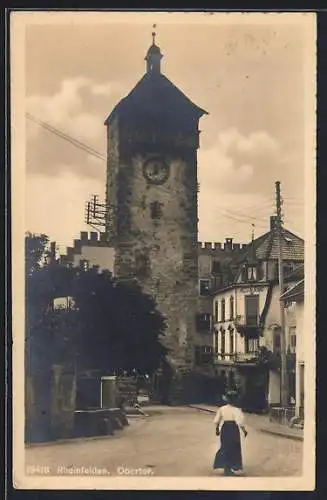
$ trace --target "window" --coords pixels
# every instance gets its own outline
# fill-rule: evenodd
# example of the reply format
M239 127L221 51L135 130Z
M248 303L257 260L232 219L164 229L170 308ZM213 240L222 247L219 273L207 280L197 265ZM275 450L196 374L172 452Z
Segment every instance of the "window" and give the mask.
M290 327L289 332L289 351L291 354L295 354L296 352L296 328L294 327Z
M275 332L274 335L273 345L273 349L275 353L280 353L281 347L281 341L280 332Z
M245 315L246 325L252 326L256 326L258 324L259 300L259 296L257 295L247 295L249 296L245 296Z
M205 331L207 332L211 330L211 314L207 313L201 313L197 315L197 330L200 331Z
M221 330L221 352L222 358L224 358L225 352L225 330Z
M218 300L215 300L214 305L214 316L215 322L218 322Z
M162 203L155 201L150 204L150 208L151 216L152 219L159 219L162 215Z
M210 363L212 359L212 346L208 345L203 345L205 346L195 346L195 361L197 365L200 365Z
M234 298L232 295L230 298L230 320L233 320L234 318Z
M245 341L245 352L250 354L253 353L253 354L257 352L259 348L259 341L258 339L248 338Z
M219 336L218 331L215 331L214 336L214 342L215 354L218 354L218 342Z
M232 330L234 329L230 330L230 353L233 354L234 352L234 330Z
M82 270L86 272L87 271L89 270L89 261L84 259L85 260L80 260L80 266Z
M211 283L209 279L202 279L199 281L200 291L200 295L203 296L208 295L210 292Z
M220 274L221 272L221 265L219 261L213 261L212 264L212 274L215 275Z
M257 277L256 272L256 267L252 266L248 266L247 271L247 279L250 280L256 280Z
M221 321L224 322L225 320L225 299L222 299L221 304Z

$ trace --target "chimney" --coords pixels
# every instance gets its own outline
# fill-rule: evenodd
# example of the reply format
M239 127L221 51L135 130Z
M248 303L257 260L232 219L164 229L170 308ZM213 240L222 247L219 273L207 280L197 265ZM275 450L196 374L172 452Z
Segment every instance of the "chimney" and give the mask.
M226 238L225 245L225 249L230 250L232 250L233 246L233 239L231 238Z
M274 231L277 227L277 223L278 219L276 215L274 215L270 217L270 231Z

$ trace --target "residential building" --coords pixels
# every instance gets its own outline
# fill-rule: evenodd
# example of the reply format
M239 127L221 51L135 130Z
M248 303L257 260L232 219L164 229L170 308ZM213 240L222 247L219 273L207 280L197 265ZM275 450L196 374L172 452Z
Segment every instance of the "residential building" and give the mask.
M278 238L274 215L271 219L270 231L252 241L241 255L236 272L230 282L217 287L212 296L213 332L214 360L217 371L225 380L226 385L238 387L243 395L245 404L251 407L259 405L263 407L267 404L280 404L280 375L278 369L271 371L268 379L260 362L262 348L266 348L269 352L277 354L280 352L280 316L278 274ZM283 233L283 247L284 269L285 275L290 274L292 270L304 262L304 240L284 228ZM285 279L291 284L295 277Z
M233 270L237 269L237 262L245 249L246 245L234 243L232 238L226 238L225 243L198 242L198 291L199 295L198 300L198 308L196 316L195 362L197 367L201 368L202 370L213 371L213 357L212 328L213 324L212 307L212 292L217 287L229 282L233 274Z
M285 326L287 342L287 350L290 361L289 366L291 396L295 399L295 416L304 418L304 385L305 353L304 324L304 277L303 277L287 289L282 296L285 306Z

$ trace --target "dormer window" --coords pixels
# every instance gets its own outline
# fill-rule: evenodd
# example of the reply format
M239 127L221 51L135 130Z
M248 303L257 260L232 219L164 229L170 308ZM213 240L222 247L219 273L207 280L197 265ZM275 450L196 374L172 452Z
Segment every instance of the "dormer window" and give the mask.
M247 269L247 279L250 281L256 280L257 278L257 270L255 266L248 266Z

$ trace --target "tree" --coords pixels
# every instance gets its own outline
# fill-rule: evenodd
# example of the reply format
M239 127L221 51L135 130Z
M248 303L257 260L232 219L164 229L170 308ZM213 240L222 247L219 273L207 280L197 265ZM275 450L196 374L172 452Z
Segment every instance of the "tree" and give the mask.
M42 260L49 255L48 247L49 239L47 235L43 234L35 234L28 232L25 235L25 259L26 275L28 276L37 271L41 268L42 264Z
M143 293L139 285L135 283L123 283L113 278L109 272L98 273L93 269L86 271L79 268L67 268L55 262L41 266L40 262L45 252L48 239L45 235L28 235L26 241L26 275L27 289L26 326L30 357L39 365L40 359L49 364L65 359L73 362L77 359L81 369L96 369L108 373L116 373L120 371L141 375L153 373L165 357L167 351L160 342L166 327L165 320L158 310L152 297ZM71 296L74 300L74 308L63 311L53 309L54 298Z
M135 373L139 375L152 374L157 368L167 352L159 341L164 334L166 325L163 317L157 309L152 297L143 293L139 285L135 283L123 283L116 279L113 279L109 273L98 274L91 271L77 273L73 282L72 295L79 313L81 342L80 347L82 365L114 373L124 370L130 374Z

